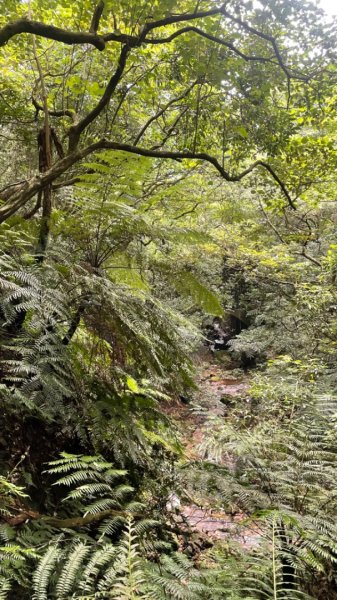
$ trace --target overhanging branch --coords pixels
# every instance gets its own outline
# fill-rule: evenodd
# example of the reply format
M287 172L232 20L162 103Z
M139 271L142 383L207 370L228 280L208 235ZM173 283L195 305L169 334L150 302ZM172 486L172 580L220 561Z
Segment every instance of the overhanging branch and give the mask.
M143 29L142 36L144 40L149 31L169 25L204 18L221 14L224 9L224 5L210 10L183 14L173 15L164 18L159 20L146 23Z
M69 130L69 147L70 151L75 149L82 133L99 115L108 104L123 74L126 65L127 57L130 51L130 47L128 45L124 45L121 51L117 67L108 84L102 97L95 107L77 124L72 126Z
M135 147L136 146L150 125L161 116L162 116L169 107L179 102L183 99L188 96L192 89L197 85L198 81L194 81L191 86L188 87L182 94L177 97L172 98L163 108L159 110L156 114L149 118L138 134L134 142Z
M95 9L92 19L89 31L93 34L97 34L98 29L100 21L104 8L104 1L100 0Z
M256 161L246 169L239 174L233 175L227 172L215 157L203 152L191 152L193 151L177 152L140 148L136 146L103 140L97 143L104 149L111 149L118 150L149 157L165 159L180 160L188 159L193 160L198 160L212 164L224 179L229 182L239 182L245 177L257 168L261 167L268 172L280 188L287 200L291 208L295 210L296 207L286 186L271 166L266 162L259 160Z
M169 36L165 38L146 38L145 42L148 44L160 44L169 43L178 37L186 33L191 32L196 34L202 37L219 45L226 47L233 52L246 61L252 61L264 63L273 62L271 58L266 57L254 56L247 55L238 49L234 44L216 36L214 36L194 26L188 26L183 28L176 31Z
M125 34L118 34L111 32L101 36L97 34L98 27L104 6L104 2L100 1L95 9L90 26L89 32L79 32L71 31L26 18L19 19L4 26L0 31L0 47L5 45L12 37L24 33L30 33L48 39L54 40L69 45L89 44L101 51L105 49L106 42L113 41L132 46L139 45L145 40L147 33L155 29L163 26L202 18L219 14L221 13L221 7L206 11L201 11L197 13L173 15L159 20L147 23L144 26L141 35L137 36Z
M237 174L232 175L220 164L216 157L203 152L194 152L190 151L178 152L143 148L136 146L103 139L80 150L75 151L65 157L54 164L52 168L45 172L34 177L22 186L24 186L11 197L10 201L0 207L0 224L14 214L22 207L37 193L46 186L54 182L58 177L62 175L72 166L96 151L104 149L116 150L138 155L159 159L168 159L180 161L185 159L202 161L211 164L216 169L223 179L229 182L238 182L248 175L256 169L261 168L268 172L281 190L291 208L295 210L296 206L285 184L271 166L264 161L260 160L256 161L246 169Z
M247 32L252 34L270 43L273 49L274 53L279 65L284 72L288 79L296 79L304 81L308 80L307 76L294 73L285 63L282 56L277 43L275 37L265 33L251 26L246 22L235 16L230 14L226 9L224 5L220 10L221 14L230 20L235 23L240 27Z
M87 32L77 32L65 30L42 22L25 19L20 19L14 22L9 23L0 30L0 47L5 45L11 38L19 34L26 33L34 34L40 37L61 42L68 45L89 44L101 51L105 49L105 42L103 38L95 33Z

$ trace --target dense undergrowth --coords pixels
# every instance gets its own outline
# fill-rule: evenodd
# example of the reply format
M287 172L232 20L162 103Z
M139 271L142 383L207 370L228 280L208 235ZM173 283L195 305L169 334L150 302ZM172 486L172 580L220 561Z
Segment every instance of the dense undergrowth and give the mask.
M311 3L296 0L248 1L132 0L71 3L66 0L0 1L0 345L0 600L63 600L74 598L213 600L333 600L337 598L336 445L337 256L336 235L336 25ZM198 353L203 346L212 347L222 369L248 374L249 390L234 399L222 398L226 415L203 411L202 442L191 460L185 446L188 414L197 414ZM234 532L220 541L192 530L178 506L191 504L237 517L239 526L258 530L258 541L249 548L241 544Z

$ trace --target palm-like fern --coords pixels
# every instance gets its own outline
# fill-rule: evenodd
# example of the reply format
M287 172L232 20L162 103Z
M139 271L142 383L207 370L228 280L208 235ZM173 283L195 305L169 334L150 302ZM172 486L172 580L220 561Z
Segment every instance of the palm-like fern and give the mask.
M92 522L101 522L100 529L103 535L108 531L112 531L123 523L123 515L127 511L135 511L140 506L133 501L127 503L127 499L133 491L132 487L124 483L115 483L126 475L126 471L114 469L112 464L99 457L72 455L62 453L61 458L49 463L48 473L53 476L62 475L53 485L64 486L71 489L63 500L83 515L83 525Z
M68 300L61 285L62 277L53 264L46 263L39 267L31 257L25 253L25 243L19 243L15 254L4 243L0 259L1 268L0 287L1 291L0 300L1 344L0 367L1 374L0 399L8 412L36 413L48 420L61 413L64 399L69 398L72 394L71 374L66 359L65 347L62 343L62 335L66 328L70 317ZM4 236L0 236L1 243Z
M112 598L116 600L157 600L164 598L171 600L198 600L204 598L213 599L205 582L205 574L197 570L191 561L182 555L163 556L158 565L152 563L144 557L140 541L141 529L130 518L126 522L124 534L119 543L99 542L94 544L89 540L81 541L76 539L69 549L62 540L51 546L42 557L33 576L34 600L44 600L55 597L59 600L65 600L70 597L82 600Z
M4 599L12 584L26 596L39 600L78 598L87 599L101 598L157 600L161 598L185 600L213 599L206 584L206 573L196 568L192 561L180 553L173 554L170 543L158 540L158 521L144 518L145 509L137 500L131 487L122 481L126 475L125 470L119 470L99 456L74 455L64 453L48 465L48 477L56 477L55 486L60 490L67 490L63 502L64 512L59 511L59 516L44 516L37 522L28 522L17 534L9 527L2 535L5 544L0 550L0 580L3 585L2 592ZM7 486L6 490L12 493L12 488ZM160 528L166 528L163 521ZM24 494L19 488L19 496ZM32 582L29 575L33 571Z

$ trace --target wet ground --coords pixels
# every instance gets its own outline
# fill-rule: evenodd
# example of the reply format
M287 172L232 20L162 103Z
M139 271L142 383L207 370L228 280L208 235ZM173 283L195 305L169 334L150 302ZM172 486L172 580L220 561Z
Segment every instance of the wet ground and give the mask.
M258 526L244 525L245 516L241 514L233 516L220 511L213 511L209 509L204 509L191 505L182 507L182 512L192 530L205 534L211 539L216 540L225 540L230 537L232 541L236 541L243 547L248 550L257 546L261 538L261 532Z
M198 389L193 398L192 402L186 405L179 403L171 407L170 413L180 424L187 458L194 461L202 458L201 446L204 438L204 425L212 416L226 418L228 411L228 404L235 404L235 399L239 400L248 396L249 384L249 376L242 371L232 368L228 365L220 365L210 353L199 359L198 370L199 374L197 379ZM245 523L245 515L241 514L230 515L224 511L216 510L191 503L180 507L181 514L184 519L193 530L207 536L212 540L227 539L228 537L237 541L246 549L250 549L258 545L261 535L260 531L250 523Z

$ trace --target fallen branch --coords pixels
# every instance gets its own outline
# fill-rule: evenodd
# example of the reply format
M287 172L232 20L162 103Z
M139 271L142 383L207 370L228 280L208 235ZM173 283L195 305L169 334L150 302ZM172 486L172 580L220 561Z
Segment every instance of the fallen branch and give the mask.
M108 509L94 514L87 514L84 516L66 518L62 518L51 516L47 516L31 510L23 510L18 515L9 517L6 521L12 526L17 526L22 524L28 520L33 520L40 521L52 527L63 529L77 529L91 524L100 522L106 518L111 517L120 517L125 518L130 515L136 518L142 518L142 514L119 510Z

